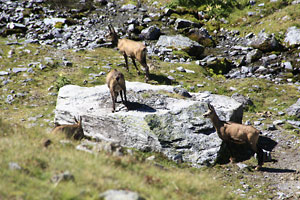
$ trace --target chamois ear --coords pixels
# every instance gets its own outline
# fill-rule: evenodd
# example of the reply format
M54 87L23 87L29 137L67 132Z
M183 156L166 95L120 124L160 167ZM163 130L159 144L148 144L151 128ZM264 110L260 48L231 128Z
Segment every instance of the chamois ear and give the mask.
M108 27L110 32L112 33L111 24L109 24Z
M82 123L82 117L80 115L79 120L79 125L83 124Z
M76 122L78 125L78 122L75 116L74 117L75 124Z
M214 110L213 106L209 103L208 102L208 106L209 110Z
M111 33L116 34L114 27L110 24L109 23L109 28Z

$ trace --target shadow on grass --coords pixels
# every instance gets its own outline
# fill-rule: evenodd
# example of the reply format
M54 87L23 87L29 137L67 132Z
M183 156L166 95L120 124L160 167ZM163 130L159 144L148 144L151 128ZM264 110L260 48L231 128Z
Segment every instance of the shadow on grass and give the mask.
M259 170L263 172L276 173L295 173L298 171L291 169L285 169L273 168L263 167Z
M174 80L171 80L167 77L163 75L150 74L150 81L153 80L157 82L158 84L163 85L167 85L178 84L178 82Z

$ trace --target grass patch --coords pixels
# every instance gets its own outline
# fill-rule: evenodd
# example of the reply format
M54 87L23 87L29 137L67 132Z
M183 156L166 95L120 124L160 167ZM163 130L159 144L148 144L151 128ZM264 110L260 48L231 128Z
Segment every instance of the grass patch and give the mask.
M31 199L96 199L99 194L109 189L123 189L135 191L147 199L181 199L185 198L192 199L236 199L215 180L210 176L200 170L185 168L174 168L175 164L170 163L166 163L164 159L157 156L156 162L160 163L163 167L156 167L153 162L145 161L150 154L135 153L134 156L115 157L101 152L95 155L75 150L75 146L79 143L73 140L67 145L62 144L60 140L64 139L63 136L54 136L46 134L42 129L28 129L0 120L0 134L3 138L0 142L0 150L2 157L0 164L1 170L2 168L0 183L1 188L0 197L4 199L16 199L20 198ZM57 183L52 181L55 175L68 171L75 178L68 180ZM47 138L52 139L52 144L47 148L43 146L43 141ZM18 168L9 167L13 163L17 164ZM215 193L216 187L219 192Z
M245 8L241 10L236 8L228 18L229 23L228 23L227 27L231 29L236 29L240 31L242 35L244 35L250 32L258 33L263 29L269 33L285 33L288 27L295 26L300 26L300 21L299 23L300 16L295 14L300 9L300 5L291 5L284 1L279 1L275 3L268 1L258 1L254 6L250 6ZM265 3L265 7L257 7L261 3ZM253 11L254 15L250 16L249 17L248 13Z

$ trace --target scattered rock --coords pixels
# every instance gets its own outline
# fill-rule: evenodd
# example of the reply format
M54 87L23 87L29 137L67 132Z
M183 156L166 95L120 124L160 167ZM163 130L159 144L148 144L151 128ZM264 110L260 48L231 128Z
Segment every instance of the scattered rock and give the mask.
M246 63L251 63L258 60L262 57L262 51L261 51L258 49L253 49L253 50L249 52L246 56Z
M190 38L185 37L181 35L169 36L163 35L161 36L160 36L158 41L156 44L157 47L163 47L170 48L170 47L178 50L182 50L186 52L191 56L200 57L204 51L204 47L198 43L189 39Z
M22 168L18 163L14 162L9 162L9 169L12 170L21 170Z
M299 46L300 44L300 29L295 26L288 28L285 36L284 41L288 47L295 46Z
M296 116L294 117L300 118L300 99L298 99L296 103L289 107L286 111L287 115L292 116Z
M234 93L231 97L231 98L235 99L235 100L243 105L244 109L250 107L248 106L253 106L254 104L252 100L248 97L246 97L243 95L238 93Z
M75 179L74 175L69 172L70 171L65 171L65 172L55 175L51 178L51 181L56 184L56 185L62 181L74 181Z
M193 22L189 20L177 18L175 22L175 29L177 30L186 28L195 27L201 27L201 25L197 23Z
M155 26L151 26L143 30L142 31L140 35L140 36L142 39L151 40L156 40L160 37L161 33L159 28Z
M264 52L269 52L281 49L282 48L278 40L276 39L274 34L268 34L263 31L262 31L253 39L252 39L249 45L254 48L258 49Z
M145 199L138 194L138 193L126 190L109 190L105 192L100 194L99 197L99 199L108 200L143 200Z

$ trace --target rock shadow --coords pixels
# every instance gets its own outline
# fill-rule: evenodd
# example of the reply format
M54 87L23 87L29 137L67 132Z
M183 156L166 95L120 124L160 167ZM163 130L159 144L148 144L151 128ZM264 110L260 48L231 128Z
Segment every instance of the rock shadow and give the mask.
M156 112L156 109L153 108L145 104L143 104L136 102L129 102L129 100L126 104L127 109L129 110L133 110L143 112L149 112L151 113Z
M233 157L235 158L236 162L242 162L246 160L249 160L254 154L255 153L251 148L249 144L232 144L232 149ZM230 153L226 143L222 142L220 149L218 153L218 159L217 157L216 163L221 164L225 164L229 163ZM258 142L258 146L265 150L270 152L276 147L277 143L277 142L265 136L259 136ZM271 161L266 160L263 162L275 162L275 160L269 160Z

